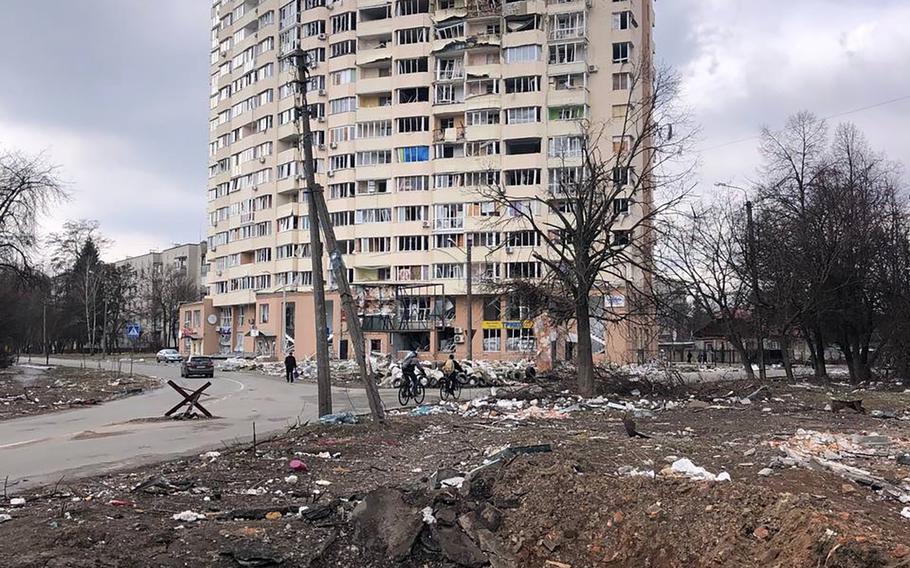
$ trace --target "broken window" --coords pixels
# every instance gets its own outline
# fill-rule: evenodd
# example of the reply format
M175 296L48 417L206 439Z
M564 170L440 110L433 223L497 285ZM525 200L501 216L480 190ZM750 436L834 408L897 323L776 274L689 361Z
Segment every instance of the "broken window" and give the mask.
M429 87L413 87L411 88L406 88L398 89L398 102L402 104L422 102L429 102Z
M630 58L632 50L632 46L631 42L621 42L617 43L613 43L612 50L613 55L612 59L614 63L621 63L628 62Z
M510 155L531 154L540 153L541 149L541 138L528 138L526 139L514 139L505 141L506 154Z
M535 14L530 14L526 15L507 16L505 21L506 31L508 33L539 29L541 28L541 19L539 15Z
M585 43L572 43L553 45L549 46L549 57L548 62L551 64L562 64L578 62L585 60L586 52Z
M504 78L505 92L508 93L533 92L540 91L540 76L523 76L523 77Z
M397 62L397 70L398 74L407 74L425 72L428 70L428 57L419 57L421 58L405 59L399 59Z
M401 192L416 191L424 191L429 189L429 177L424 175L425 176L408 176L396 178L397 190Z
M518 107L514 108L506 109L506 124L519 124L540 122L540 107Z
M397 37L397 43L403 45L426 42L429 41L429 28L423 27L411 28L398 30L396 31Z
M631 11L613 12L613 30L626 30L638 26L633 14Z
M505 170L505 184L510 186L523 185L535 185L540 183L540 169L519 169L515 170Z
M464 22L462 21L452 23L438 24L435 29L435 39L452 39L459 38L464 36Z
M399 133L422 132L429 131L429 117L425 116L416 116L414 117L405 117L397 118L397 130Z

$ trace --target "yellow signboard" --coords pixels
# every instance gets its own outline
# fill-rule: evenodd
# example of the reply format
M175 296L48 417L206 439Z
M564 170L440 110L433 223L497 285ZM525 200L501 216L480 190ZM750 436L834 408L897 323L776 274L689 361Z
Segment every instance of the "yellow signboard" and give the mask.
M489 330L498 329L503 329L503 321L482 321L482 329L491 329Z

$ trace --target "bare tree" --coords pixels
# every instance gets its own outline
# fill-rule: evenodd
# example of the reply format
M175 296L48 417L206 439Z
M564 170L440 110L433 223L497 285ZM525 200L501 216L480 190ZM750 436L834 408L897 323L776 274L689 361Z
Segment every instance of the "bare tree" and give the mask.
M673 72L641 69L632 74L632 84L621 116L605 123L581 119L576 136L550 139L549 155L562 158L562 167L549 170L547 191L523 192L518 186L540 183L540 171L505 171L501 180L497 171L488 172L493 181L479 190L482 197L494 202L501 215L493 221L497 226L532 232L537 246L530 258L542 268L530 274L506 274L507 282L495 287L508 293L549 298L542 310L558 325L574 323L577 333L578 390L583 394L594 393L592 321L646 327L653 321L653 313L640 298L650 287L646 282L653 270L652 255L655 219L678 203L687 190L692 165L680 160L693 138L685 110L678 106L679 79ZM655 194L659 187L664 194L658 203Z
M745 269L745 234L741 215L727 200L718 200L712 203L693 205L690 213L679 213L665 221L656 257L657 269L667 278L672 280L676 286L684 288L700 311L708 315L714 324L723 330L725 336L739 355L747 376L753 380L752 357L747 348L754 296Z
M37 242L37 225L40 215L47 212L50 206L67 196L58 175L58 170L56 166L48 164L43 155L31 156L16 152L0 153L0 269L25 274L31 266L31 255Z

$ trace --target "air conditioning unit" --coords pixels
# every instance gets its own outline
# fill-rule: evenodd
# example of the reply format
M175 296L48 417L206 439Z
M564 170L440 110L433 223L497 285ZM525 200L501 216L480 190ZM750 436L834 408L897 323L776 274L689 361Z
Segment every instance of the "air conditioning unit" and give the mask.
M326 7L327 10L333 10L334 8L333 4L331 3L327 3L325 7Z
M259 161L261 164L265 164L266 162L266 161L265 157L261 157L260 156Z
M465 336L456 334L454 337L454 342L457 344L461 344L465 343Z
M323 40L323 41L327 40L327 34L325 33L321 33L317 36L319 40Z
M455 327L454 330L455 335L464 335L464 329L459 327Z
M326 90L324 89L319 89L318 94L320 96L326 96L327 94Z
M338 146L336 142L331 142L330 144L330 148L333 149L337 149Z
M506 246L505 249L506 254L510 254L509 255L513 254L513 250L511 246Z
M221 270L217 270L219 271L216 271L216 276L221 277L223 273Z
M593 65L593 64L588 66L588 72L591 73L596 73L599 71L599 67L597 65Z
M322 123L326 122L325 121L325 117L324 116L320 116L317 118L317 122Z
M258 185L254 185L252 186L251 187L251 191L258 191Z
M334 171L330 170L326 172L327 177L334 177Z
M326 149L326 145L324 144L318 144L317 148L319 149L317 150L324 150Z

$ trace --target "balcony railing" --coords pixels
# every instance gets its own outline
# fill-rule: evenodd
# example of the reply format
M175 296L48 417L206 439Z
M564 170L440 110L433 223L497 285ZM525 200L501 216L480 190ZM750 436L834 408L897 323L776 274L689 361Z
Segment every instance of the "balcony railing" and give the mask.
M585 26L577 26L570 28L561 28L551 29L549 35L549 39L554 40L562 40L569 39L584 38L586 34Z
M460 217L455 218L438 218L434 220L434 231L439 232L451 232L464 230L464 218Z
M433 132L435 142L450 141L457 141L465 139L465 126L457 126L457 127L441 129L435 129Z

